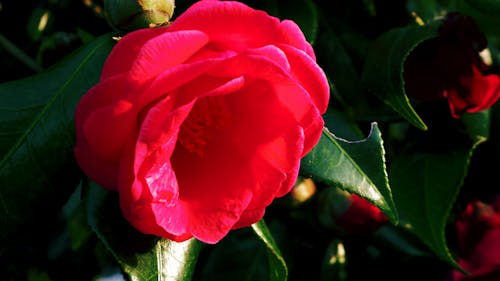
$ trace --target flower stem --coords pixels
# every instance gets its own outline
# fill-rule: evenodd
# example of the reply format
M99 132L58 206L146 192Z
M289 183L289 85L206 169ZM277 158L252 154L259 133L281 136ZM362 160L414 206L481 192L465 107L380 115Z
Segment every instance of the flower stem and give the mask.
M38 64L30 57L5 37L1 34L0 35L0 46L4 48L13 56L20 61L25 65L36 72L40 72L44 69Z

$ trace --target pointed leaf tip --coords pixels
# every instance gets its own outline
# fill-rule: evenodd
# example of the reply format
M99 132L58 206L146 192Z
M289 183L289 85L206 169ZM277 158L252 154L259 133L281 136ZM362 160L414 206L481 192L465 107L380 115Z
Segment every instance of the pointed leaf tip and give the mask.
M337 137L326 128L324 130L320 140L313 150L304 157L301 164L301 173L327 185L340 188L363 197L383 211L395 225L398 221L398 217L396 209L392 199L392 195L388 179L385 162L385 152L380 130L375 122L372 124L370 133L366 139L354 141L350 141Z
M268 258L269 264L269 281L286 281L288 277L288 271L286 263L280 252L278 247L274 241L272 235L264 221L260 219L260 221L252 225L252 228L257 235L260 240L264 243L267 249Z

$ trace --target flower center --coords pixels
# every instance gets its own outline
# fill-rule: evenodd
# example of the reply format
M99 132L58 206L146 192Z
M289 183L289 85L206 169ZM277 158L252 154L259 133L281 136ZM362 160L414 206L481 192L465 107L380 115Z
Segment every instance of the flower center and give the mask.
M215 96L211 96L198 99L187 117L181 126L179 134L178 141L187 151L195 154L200 157L204 156L208 143L216 137L218 133L228 126L230 118L230 113L227 105L221 97Z

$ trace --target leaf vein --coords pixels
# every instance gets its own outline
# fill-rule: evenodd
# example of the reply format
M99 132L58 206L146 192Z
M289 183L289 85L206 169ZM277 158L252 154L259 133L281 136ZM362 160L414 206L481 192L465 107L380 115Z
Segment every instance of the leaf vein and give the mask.
M0 171L4 167L9 158L21 147L24 140L28 138L30 134L42 119L42 118L48 111L48 110L62 94L66 88L78 75L84 65L94 56L97 51L105 42L96 45L92 51L83 59L76 69L71 75L67 81L62 85L51 99L47 103L40 113L35 117L33 121L30 125L25 131L18 139L15 144L11 147L4 157L0 160Z

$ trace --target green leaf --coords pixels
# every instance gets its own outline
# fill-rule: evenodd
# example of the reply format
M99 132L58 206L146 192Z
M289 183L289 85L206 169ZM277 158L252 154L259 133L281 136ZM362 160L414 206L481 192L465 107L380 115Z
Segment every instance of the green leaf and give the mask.
M260 281L269 279L269 264L267 254L267 248L255 234L252 229L249 227L236 230L230 231L227 236L215 245L210 245L205 248L207 255L204 263L200 263L200 269L195 276L194 280L213 281L232 281L236 280L243 281Z
M405 256L410 257L432 257L432 253L431 253L426 245L422 243L420 239L411 233L405 228L401 226L396 226L389 224L385 224L378 229L373 235L374 240L376 240L379 244L383 245L383 249L393 249L397 252Z
M439 257L453 266L458 267L447 245L445 232L448 218L467 173L472 154L477 146L488 139L491 121L490 110L480 112L464 114L461 118L467 133L472 143L471 147L447 152L442 150L429 152L414 151L397 155L389 170L389 174L395 202L405 226L408 226L408 230L414 233Z
M271 234L264 221L260 219L260 221L252 225L252 228L259 238L265 245L267 249L269 264L269 281L286 281L288 277L288 271L285 260L283 258Z
M85 246L87 242L92 236L92 232L87 222L86 215L86 208L81 199L82 193L82 189L80 184L77 189L73 193L63 207L62 212L66 221L67 226L67 230L71 239L71 250L76 251Z
M390 180L396 205L400 213L401 223L417 236L440 258L451 265L459 268L448 248L446 241L446 228L451 211L468 171L470 160L477 146L488 139L490 127L490 110L470 114L466 113L461 117L467 134L470 140L467 145L451 150L429 148L422 150L411 149L395 157L389 171ZM460 142L457 138L448 141Z
M323 23L322 28L323 30L317 40L315 46L318 61L322 66L327 74L332 79L333 84L337 91L332 91L332 95L338 91L338 95L335 98L347 104L346 108L359 107L359 103L364 101L360 99L361 93L360 78L348 53L342 42L328 24Z
M304 176L312 177L314 180L326 183L327 185L337 187L365 198L383 211L393 223L397 223L397 214L388 180L385 163L385 152L380 132L376 124L373 122L370 134L366 139L358 141L348 141L337 137L325 128L318 144L302 159L301 166L301 172Z
M362 77L363 84L368 91L372 92L412 124L418 128L423 130L427 130L427 126L420 117L411 105L404 88L403 72L404 70L404 62L410 53L416 46L424 41L437 36L437 29L439 25L440 21L436 21L422 26L408 26L392 29L384 33L371 45Z
M0 85L0 146L0 209L0 245L15 233L22 233L23 228L29 223L35 223L54 216L73 191L82 176L73 156L74 136L73 112L81 96L98 81L103 63L112 47L113 43L110 35L105 35L86 45L47 71L35 76Z
M491 115L491 110L485 110L480 112L474 113L466 113L462 115L461 120L462 120L467 133L472 141L474 146L479 144L485 141L489 138L490 133Z
M409 155L400 155L395 159L390 171L390 177L392 185L395 203L406 226L414 233L441 259L458 268L458 266L448 248L445 237L445 228L447 224L447 220L464 179L471 155L471 151L465 149L446 153L416 153Z
M150 235L142 234L132 227L123 217L119 208L118 194L107 191L91 182L87 202L87 215L89 223L94 231L119 263L131 280L138 281L160 280L177 281L187 281L191 280L198 256L203 244L194 238L183 242L176 242Z
M500 1L496 0L454 0L454 5L453 9L463 14L473 17L478 25L480 30L485 33L492 36L498 36L500 29L500 18L497 16L500 12Z

